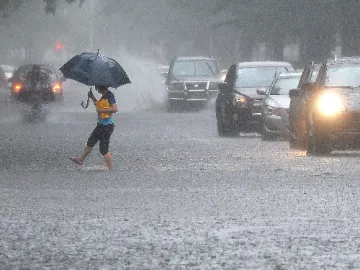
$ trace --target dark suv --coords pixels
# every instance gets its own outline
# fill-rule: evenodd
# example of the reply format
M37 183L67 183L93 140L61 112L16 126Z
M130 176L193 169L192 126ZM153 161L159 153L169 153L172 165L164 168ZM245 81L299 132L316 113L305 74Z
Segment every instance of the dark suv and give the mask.
M304 106L304 118L306 130L306 141L307 149L309 154L328 154L335 149L339 150L360 148L360 140L360 58L341 58L334 60L329 60L322 64L320 68L315 82L306 83L303 87L303 93L297 92L291 93L294 95L299 94Z
M240 132L259 131L261 121L262 101L264 96L259 94L257 90L267 91L273 81L280 73L294 70L291 64L287 62L276 62L267 61L263 62L245 62L232 65L229 69L224 83L219 83L219 92L216 99L216 113L218 136L238 135Z
M168 97L168 109L170 109L177 103L194 103L194 102L206 104L211 97L215 97L218 91L218 84L220 80L217 63L214 58L208 57L175 57L171 62L165 84L167 89Z

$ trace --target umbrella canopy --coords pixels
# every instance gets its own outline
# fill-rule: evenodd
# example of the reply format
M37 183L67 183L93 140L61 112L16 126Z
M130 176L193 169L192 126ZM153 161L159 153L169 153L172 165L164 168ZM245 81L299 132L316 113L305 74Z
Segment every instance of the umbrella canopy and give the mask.
M90 53L86 52L75 56L62 66L60 69L65 78L69 78L89 86L100 86L117 88L118 87L125 84L132 83L124 70L117 61L111 58L102 55L98 53Z

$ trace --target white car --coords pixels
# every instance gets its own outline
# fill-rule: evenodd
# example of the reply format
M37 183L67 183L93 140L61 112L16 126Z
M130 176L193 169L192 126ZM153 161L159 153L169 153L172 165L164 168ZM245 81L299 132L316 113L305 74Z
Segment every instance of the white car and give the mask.
M292 89L296 88L299 82L302 72L285 72L280 74L273 82L268 91L258 90L258 94L265 96L263 100L262 112L261 131L261 140L267 140L274 139L277 137L288 137L288 131L289 119L288 112L290 103L289 92Z
M4 71L5 73L6 78L9 79L13 76L13 73L15 69L13 66L9 65L0 65Z

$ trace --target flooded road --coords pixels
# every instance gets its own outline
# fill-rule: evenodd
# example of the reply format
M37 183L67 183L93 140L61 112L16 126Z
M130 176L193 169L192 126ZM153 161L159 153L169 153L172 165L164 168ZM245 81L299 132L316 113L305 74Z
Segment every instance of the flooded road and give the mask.
M115 117L116 127L111 140L110 148L114 158L115 171L109 172L104 169L105 164L96 146L83 166L74 165L68 158L80 153L96 122L96 114L92 107L84 111L79 105L86 92L73 97L61 106L51 107L45 121L25 122L17 108L1 106L0 114L0 269L40 268L59 269L199 269L219 268L234 269L291 269L295 268L312 269L354 269L360 267L359 204L360 152L336 152L327 157L307 157L305 152L290 150L284 141L262 142L257 134L244 134L237 138L221 138L217 136L214 109L210 106L207 110L167 113L161 107L153 110L127 110L116 89L120 111Z

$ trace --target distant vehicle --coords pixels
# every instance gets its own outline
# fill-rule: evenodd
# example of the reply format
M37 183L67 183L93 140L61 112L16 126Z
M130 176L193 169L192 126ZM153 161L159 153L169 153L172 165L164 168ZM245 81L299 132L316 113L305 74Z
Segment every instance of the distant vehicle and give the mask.
M8 84L8 80L5 73L4 68L3 70L2 66L0 66L0 88L6 89L4 88L6 88Z
M35 99L42 103L46 103L56 101L63 101L63 97L62 80L56 70L52 66L48 65L42 65L28 64L26 65L22 65L15 70L12 78L11 79L11 85L10 90L12 99L26 103L31 102ZM39 72L43 75L42 77L47 79L42 81L41 85L36 87L32 86L29 81L29 73L33 70L35 66L39 66Z
M215 59L211 57L204 57L198 56L196 57L175 57L171 62L168 75L167 74L166 84L168 96L168 109L171 109L175 104L192 103L198 103L205 104L213 97L215 97L218 91L219 73L217 63Z
M223 83L225 81L227 73L228 70L226 69L224 69L220 71L220 79Z
M289 109L289 140L290 148L302 149L306 149L307 141L306 137L305 114L305 107L304 98L306 97L306 93L305 86L310 82L315 82L318 73L321 65L311 62L307 64L302 73L298 86L293 89L289 91L290 102Z
M9 65L0 65L0 66L4 71L6 78L9 79L12 77L15 69L13 66Z
M304 113L306 128L307 152L314 155L323 154L330 154L333 150L360 149L360 57L358 58L341 58L324 62L320 68L315 82L306 83L303 87L303 92L301 96L300 91L295 91L293 95L298 94L302 100L305 106Z
M166 78L169 70L169 66L167 65L160 65L159 67L158 65L158 70L163 77Z
M229 136L238 135L239 132L260 131L262 101L264 96L257 93L258 88L266 92L269 88L274 80L280 73L294 70L291 64L287 62L276 62L266 61L262 62L244 62L237 64L231 65L227 73L225 82L219 84L220 91L217 96L215 109L216 113L218 136Z
M274 81L267 92L259 88L257 91L259 95L264 95L263 105L262 106L261 137L262 140L269 140L274 139L280 136L286 138L288 137L288 128L289 118L288 113L290 101L289 92L292 89L296 88L299 83L300 78L302 73L300 72L285 72L280 74Z

